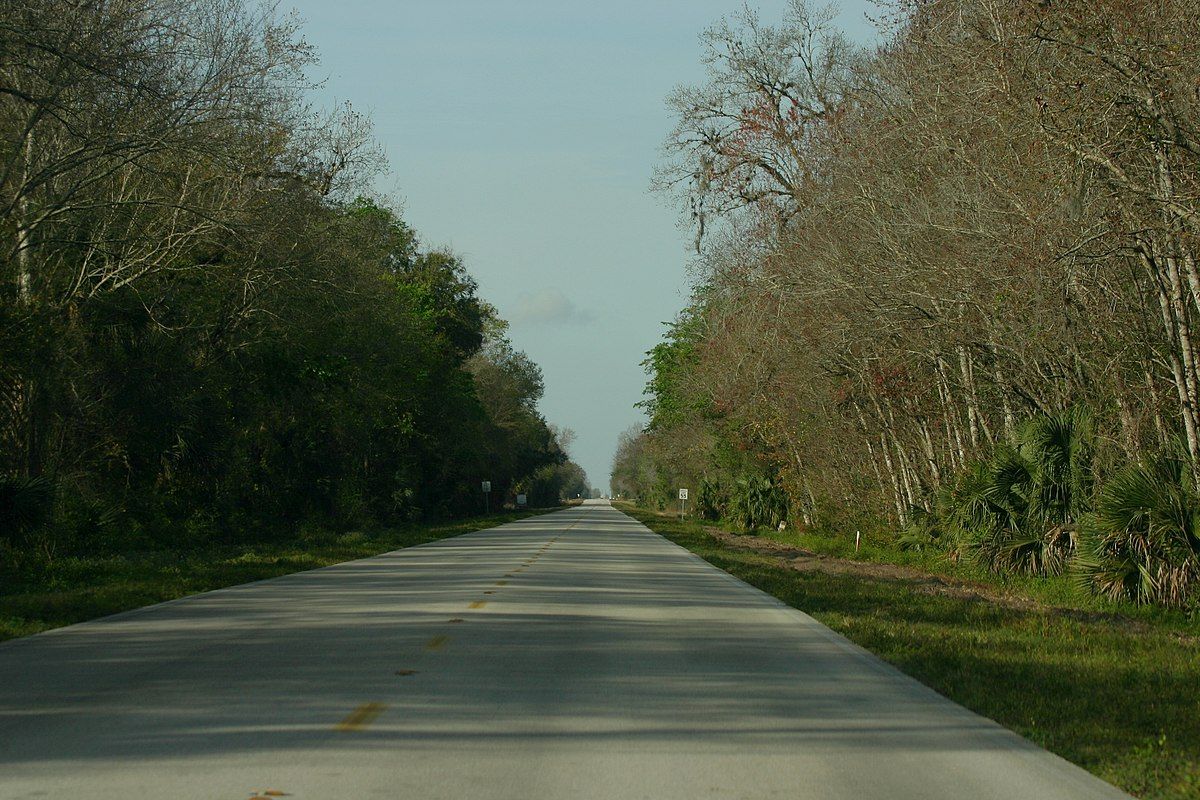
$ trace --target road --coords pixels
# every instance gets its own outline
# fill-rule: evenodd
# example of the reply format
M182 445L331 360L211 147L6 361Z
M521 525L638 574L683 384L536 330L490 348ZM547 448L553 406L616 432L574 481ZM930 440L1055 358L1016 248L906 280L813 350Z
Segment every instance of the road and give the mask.
M180 600L0 645L0 798L239 800L270 790L301 800L345 798L673 799L734 798L841 799L1125 798L1126 794L923 687L809 618L701 561L600 501L588 505L381 556Z

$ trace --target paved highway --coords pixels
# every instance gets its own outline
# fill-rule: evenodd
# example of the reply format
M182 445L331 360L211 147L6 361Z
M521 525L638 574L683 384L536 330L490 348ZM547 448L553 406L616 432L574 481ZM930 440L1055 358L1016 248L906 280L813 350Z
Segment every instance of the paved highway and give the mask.
M1111 786L924 688L810 619L702 562L602 502L390 554L181 600L0 645L0 798L235 800L284 793L299 800L345 798L680 799L737 798L1037 799L1126 797Z

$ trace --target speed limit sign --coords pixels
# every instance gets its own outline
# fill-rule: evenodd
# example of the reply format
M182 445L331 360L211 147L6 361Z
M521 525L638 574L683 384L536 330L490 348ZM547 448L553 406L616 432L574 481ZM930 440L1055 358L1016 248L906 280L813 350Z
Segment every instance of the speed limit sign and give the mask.
M688 500L688 489L684 488L681 488L678 495L680 500Z

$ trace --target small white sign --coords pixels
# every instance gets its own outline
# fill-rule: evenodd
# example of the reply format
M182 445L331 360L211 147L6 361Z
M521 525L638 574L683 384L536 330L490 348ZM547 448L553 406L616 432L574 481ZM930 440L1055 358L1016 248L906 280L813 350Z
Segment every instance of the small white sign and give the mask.
M518 494L516 498L516 502L518 506L525 506L527 503L527 494Z
M485 493L490 493L491 489L491 481L482 481L482 491Z
M679 499L686 501L688 498L688 492L689 490L685 488L681 488L679 491Z

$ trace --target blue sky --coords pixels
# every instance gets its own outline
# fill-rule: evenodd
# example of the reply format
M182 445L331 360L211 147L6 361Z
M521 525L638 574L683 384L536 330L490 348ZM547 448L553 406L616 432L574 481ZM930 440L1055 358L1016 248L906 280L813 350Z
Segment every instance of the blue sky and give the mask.
M664 99L676 85L703 82L699 34L712 23L739 10L741 0L558 0L339 0L285 0L280 10L294 9L304 21L304 38L317 48L322 62L312 75L325 80L314 101L325 106L343 100L370 114L391 168L377 189L401 202L404 219L418 231L425 247L448 247L463 256L486 298L511 322L510 338L544 369L546 392L540 408L548 420L578 432L572 452L595 485L606 487L617 434L644 418L635 408L646 379L639 364L688 297L689 236L679 228L677 211L647 189L663 140L673 124ZM865 15L875 7L866 0L838 2L841 24L854 39L866 40L873 33ZM766 23L782 18L787 0L750 2Z

